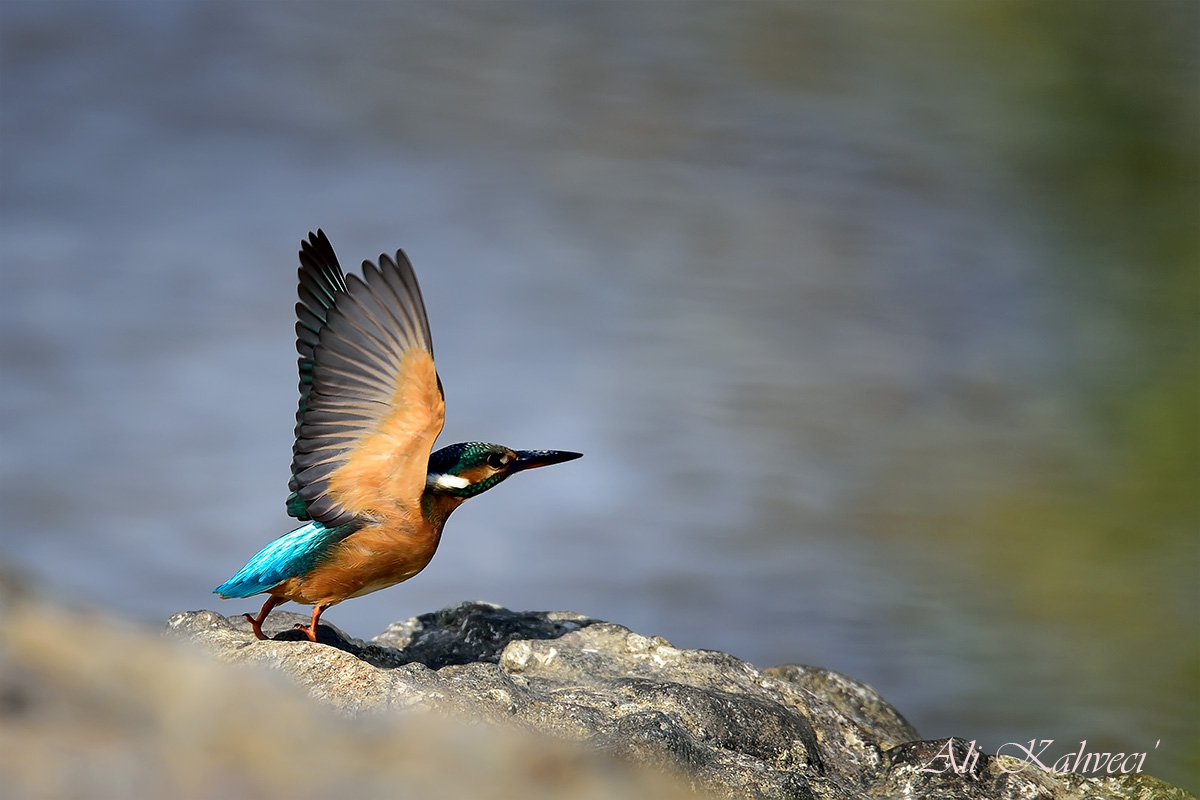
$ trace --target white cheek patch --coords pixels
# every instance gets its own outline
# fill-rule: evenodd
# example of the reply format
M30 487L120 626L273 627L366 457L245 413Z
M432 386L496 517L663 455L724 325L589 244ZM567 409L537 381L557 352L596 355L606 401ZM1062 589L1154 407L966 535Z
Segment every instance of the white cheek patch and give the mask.
M460 489L465 488L470 485L470 481L465 478L456 475L436 473L428 473L426 483L427 487L445 489Z

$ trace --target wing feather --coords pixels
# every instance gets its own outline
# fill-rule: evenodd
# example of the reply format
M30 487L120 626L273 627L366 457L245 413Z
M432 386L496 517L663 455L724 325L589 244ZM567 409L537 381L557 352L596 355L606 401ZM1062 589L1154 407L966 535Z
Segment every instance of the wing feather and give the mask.
M403 250L363 264L363 277L342 274L326 237L320 232L302 244L297 311L297 348L300 355L301 398L293 457L288 511L301 519L313 519L329 527L344 525L361 516L392 513L397 508L414 513L425 484L429 454L444 421L444 400L433 360L429 326L415 273Z
M306 401L311 384L313 350L319 341L319 330L325 323L329 309L334 306L337 296L347 291L345 277L334 251L323 231L319 229L316 234L310 233L307 240L300 242L298 278L300 302L296 306L298 321L296 325L300 398L297 414L297 427L306 409Z

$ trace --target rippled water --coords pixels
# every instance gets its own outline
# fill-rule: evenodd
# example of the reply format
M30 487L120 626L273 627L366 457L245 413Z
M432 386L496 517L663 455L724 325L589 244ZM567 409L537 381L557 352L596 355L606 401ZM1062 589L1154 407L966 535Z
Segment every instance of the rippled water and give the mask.
M332 609L330 622L367 637L391 621L469 598L520 608L572 608L689 646L725 649L760 665L793 661L831 666L877 686L925 735L978 737L987 747L1039 737L1143 751L1162 739L1146 770L1185 782L1196 708L1196 505L1163 519L1146 512L1153 499L1112 501L1145 527L1111 546L1062 509L1093 505L1093 474L1130 469L1088 423L1087 377L1098 372L1117 409L1137 400L1133 386L1171 353L1140 350L1100 300L1075 293L1061 263L1078 260L1044 187L1014 165L1013 142L1039 151L1055 135L1056 111L1009 102L1040 69L1006 71L955 38L987 22L933 10L901 16L879 6L724 9L583 5L34 4L4 3L0 199L4 294L0 552L58 593L154 624L180 608L250 609L208 594L262 544L290 528L284 509L295 397L294 252L306 231L323 226L346 265L404 246L422 281L448 404L443 443L469 439L585 451L584 460L521 476L456 512L435 562L411 583ZM1195 479L1186 436L1164 445L1183 467L1151 484ZM1099 601L1121 605L1112 626L1078 622Z

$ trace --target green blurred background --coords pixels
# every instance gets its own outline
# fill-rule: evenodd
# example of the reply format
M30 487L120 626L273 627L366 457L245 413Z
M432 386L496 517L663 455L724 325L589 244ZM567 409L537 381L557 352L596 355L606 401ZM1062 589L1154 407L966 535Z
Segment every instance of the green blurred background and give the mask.
M470 597L530 608L572 608L692 647L724 648L761 666L796 661L836 668L874 685L929 738L957 734L994 750L1005 742L1055 738L1053 752L1150 750L1146 771L1194 790L1200 787L1200 247L1200 4L1187 2L737 4L29 3L0 2L0 233L3 237L0 553L53 591L154 625L179 608L216 607L208 591L289 524L283 510L295 381L290 338L294 251L303 233L322 225L348 265L402 245L414 260L425 291L448 400L447 442L476 438L585 451L588 459L508 485L456 513L436 562L412 583L335 609L330 621L364 637L391 621Z

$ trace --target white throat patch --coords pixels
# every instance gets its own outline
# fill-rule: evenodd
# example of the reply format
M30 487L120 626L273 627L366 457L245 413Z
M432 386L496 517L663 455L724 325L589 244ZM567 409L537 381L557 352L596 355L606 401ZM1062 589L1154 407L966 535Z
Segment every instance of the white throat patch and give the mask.
M470 481L465 478L451 474L437 473L428 473L426 483L428 488L453 489L460 489L465 488L470 485Z

